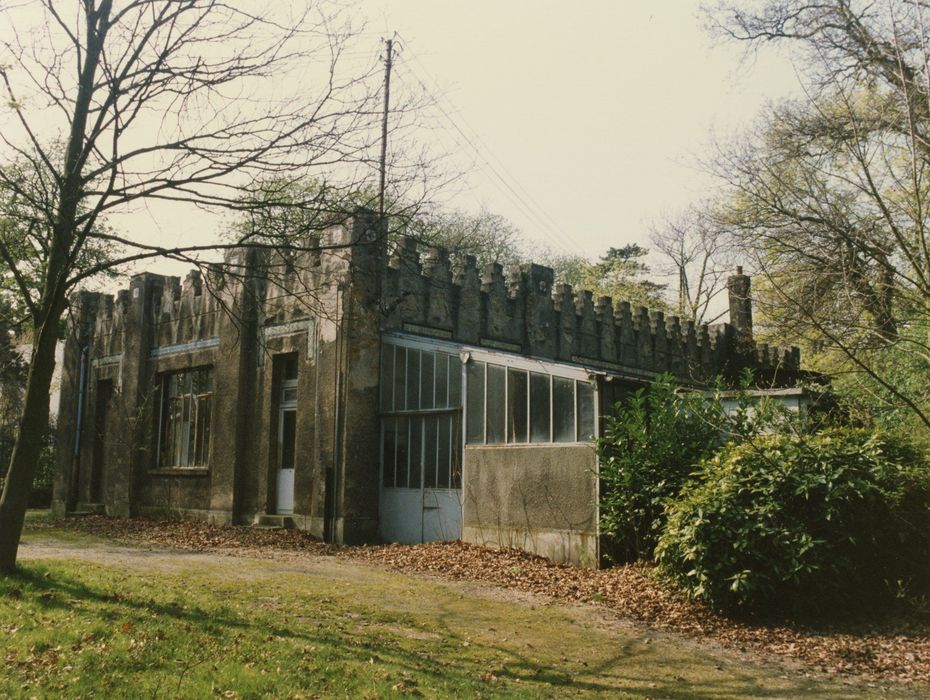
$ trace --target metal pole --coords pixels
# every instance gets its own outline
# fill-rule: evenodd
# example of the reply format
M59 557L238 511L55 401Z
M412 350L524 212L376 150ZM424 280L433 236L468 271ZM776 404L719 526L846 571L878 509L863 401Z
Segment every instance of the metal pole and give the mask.
M393 39L386 39L386 47L383 114L381 148L379 199L379 221L383 227L385 208L386 165L387 149L389 105L390 95L390 83L393 54Z

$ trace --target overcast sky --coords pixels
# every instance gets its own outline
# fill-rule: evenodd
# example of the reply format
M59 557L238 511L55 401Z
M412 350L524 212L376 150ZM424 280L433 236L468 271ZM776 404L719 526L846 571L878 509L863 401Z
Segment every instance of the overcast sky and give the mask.
M355 17L368 23L353 44L348 61L377 66L382 37L397 36L398 50L393 80L400 95L408 88L425 84L435 101L428 127L407 131L404 138L437 142L473 168L445 195L450 206L467 211L486 209L509 218L530 242L594 257L610 247L633 242L648 244L648 223L706 194L712 182L694 166L698 157L706 154L712 131L724 134L749 123L766 99L777 99L797 89L792 66L772 52L764 52L751 66L741 61L742 47L724 43L716 45L705 31L698 0L577 0L571 4L562 0L343 0ZM140 203L131 213L112 217L112 224L138 238L156 240L167 245L209 241L229 224L229 216ZM184 265L147 262L143 267L183 275Z
M750 63L743 61L742 47L713 40L706 32L698 0L577 0L348 0L354 12L368 24L353 45L348 64L375 61L381 51L381 38L397 35L398 51L392 80L396 91L424 84L436 99L432 123L440 128L408 131L405 137L439 141L444 149L460 153L460 161L473 166L464 180L447 195L449 206L469 211L487 210L508 217L532 244L541 243L556 252L569 251L595 257L610 247L635 242L648 246L648 226L653 220L701 198L713 185L694 163L707 152L712 132L722 136L750 123L764 102L796 92L797 78L790 64L773 52L764 52ZM167 243L223 229L222 216L142 208L117 223L149 231ZM148 263L147 267L181 274L183 266Z
M469 137L492 167L476 167L453 204L466 209L487 208L510 218L528 238L593 256L627 242L646 242L649 221L700 198L711 182L694 167L695 157L706 153L711 132L727 133L750 121L766 99L776 99L793 91L797 81L791 65L773 53L765 53L749 65L741 61L742 47L713 41L706 33L698 0L633 1L629 0L413 0L361 0L371 41L399 32L398 81L413 73L434 89L441 102ZM495 174L495 170L521 195L522 203ZM446 139L464 140L450 124Z

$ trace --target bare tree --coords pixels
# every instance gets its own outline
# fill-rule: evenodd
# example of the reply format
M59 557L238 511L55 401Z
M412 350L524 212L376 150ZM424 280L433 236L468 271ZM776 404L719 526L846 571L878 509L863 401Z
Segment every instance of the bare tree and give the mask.
M417 211L414 216L403 217L400 233L414 237L428 245L441 247L456 255L474 255L480 264L498 262L506 265L519 263L525 257L523 240L518 229L505 217L483 210L475 214L439 208L431 208L426 211Z
M353 191L370 176L381 114L380 67L375 54L364 70L344 73L341 67L353 27L348 19L310 2L260 4L254 12L217 0L75 0L4 4L0 9L3 32L0 83L8 109L0 118L0 141L8 167L0 168L0 190L30 212L28 226L18 219L0 239L0 259L21 300L33 346L18 433L0 503L0 572L13 571L33 468L48 419L48 396L60 323L74 286L105 272L156 256L200 262L204 253L239 245L279 247L246 230L232 241L172 245L107 228L105 217L148 202L163 202L251 211L271 205L308 207L308 202L275 201L266 183L314 175L328 194ZM304 238L287 242L295 247L313 246L318 239Z
M742 141L723 148L715 171L732 188L728 204L719 212L722 220L763 279L763 294L757 296L768 319L784 333L805 338L808 346L830 356L832 370L866 379L930 428L927 394L917 383L902 381L895 373L894 353L904 353L923 378L930 378L930 242L928 236L930 190L930 56L925 16L930 9L920 0L895 0L880 4L837 0L809 3L792 0L769 0L749 6L726 3L712 15L719 30L754 47L766 42L781 42L796 49L808 99L774 106Z
M656 271L667 276L673 289L677 291L674 308L679 316L690 320L697 324L714 322L719 315L715 314L715 301L725 288L727 275L731 272L733 259L724 230L715 219L713 207L710 203L692 206L675 215L668 216L651 227L651 240L655 249L662 255L662 261Z

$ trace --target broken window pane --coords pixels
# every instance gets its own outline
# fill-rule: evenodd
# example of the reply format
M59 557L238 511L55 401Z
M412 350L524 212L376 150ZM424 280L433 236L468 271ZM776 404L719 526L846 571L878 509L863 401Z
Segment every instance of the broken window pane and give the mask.
M550 386L550 376L545 374L530 373L530 409L531 441L535 443L547 443L551 441L550 427L551 413Z
M580 442L586 442L594 439L595 427L595 393L593 384L579 381L577 384L577 403L578 431L577 440Z
M208 465L210 434L210 419L212 411L212 394L203 394L197 398L196 415L197 413L195 465Z
M572 442L576 441L575 416L574 380L558 377L553 377L553 442Z
M182 467L203 466L207 464L209 456L212 410L212 368L198 368L191 370L162 375L160 397L160 417L158 441L158 465L165 467Z
M505 399L506 371L504 367L488 364L487 369L486 394L486 444L497 444L505 442L506 427L505 422Z

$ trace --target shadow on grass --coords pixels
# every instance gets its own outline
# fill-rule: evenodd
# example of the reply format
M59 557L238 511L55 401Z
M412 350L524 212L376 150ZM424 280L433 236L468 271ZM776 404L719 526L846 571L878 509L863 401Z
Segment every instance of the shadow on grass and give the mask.
M128 620L137 625L152 624L153 617L195 625L198 632L219 639L249 635L257 645L276 636L297 645L321 647L338 662L363 666L373 662L395 674L415 674L423 682L447 686L481 688L492 694L548 691L558 695L576 692L611 695L619 692L673 698L714 697L792 697L810 694L827 698L849 697L858 693L837 684L817 683L800 678L780 679L757 669L715 668L713 660L704 658L705 669L688 671L681 660L665 658L659 649L630 639L588 666L567 669L566 664L532 657L556 655L558 649L547 649L545 654L525 652L493 640L482 642L468 641L456 624L461 612L446 604L430 630L438 632L439 640L425 641L345 620L346 611L330 601L289 596L277 609L257 609L248 619L229 609L219 586L216 600L205 603L193 601L207 589L203 582L192 584L196 588L185 603L160 599L169 593L168 581L131 574L131 581L163 585L158 595L139 590L122 592L119 580L94 585L81 580L81 576L32 562L0 581L0 597L27 599L44 611L70 611L79 606L97 607L87 612L105 622ZM310 602L315 608L304 624L282 624L281 609ZM378 621L397 624L398 618L376 609L358 613L361 622ZM237 593L239 599L259 603L268 590L265 584ZM188 664L192 668L210 661L212 650L204 648ZM159 664L159 672L176 672L169 659ZM362 611L364 603L348 602L349 610ZM413 619L398 621L405 626L422 626ZM93 570L102 573L113 571L108 567L93 565ZM174 595L185 596L187 592L182 587ZM687 656L687 649L676 648L677 653ZM509 659L502 664L496 657Z

